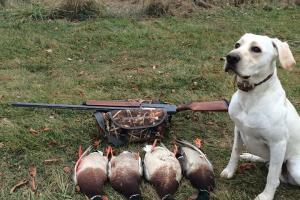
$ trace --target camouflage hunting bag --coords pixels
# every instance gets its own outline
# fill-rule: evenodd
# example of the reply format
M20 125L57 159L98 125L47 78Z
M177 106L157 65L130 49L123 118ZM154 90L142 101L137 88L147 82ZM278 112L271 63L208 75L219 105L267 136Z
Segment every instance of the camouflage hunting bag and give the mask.
M106 138L108 142L115 146L120 146L128 143L149 141L153 140L157 138L162 138L165 134L167 130L170 118L167 113L164 109L129 109L127 110L116 110L109 112L105 113L97 112L94 113L100 134Z

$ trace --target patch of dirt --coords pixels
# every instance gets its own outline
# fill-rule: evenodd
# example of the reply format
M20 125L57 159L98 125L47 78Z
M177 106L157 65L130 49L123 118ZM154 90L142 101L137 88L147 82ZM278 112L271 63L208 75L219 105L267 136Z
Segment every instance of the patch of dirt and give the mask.
M174 16L183 15L189 15L187 14L192 13L195 11L203 8L199 2L203 2L200 0L201 1L187 0L103 0L104 4L107 9L108 13L110 13L113 15L121 16L125 16L144 15L147 8L150 4L159 2L168 7L168 13L171 15L176 15Z

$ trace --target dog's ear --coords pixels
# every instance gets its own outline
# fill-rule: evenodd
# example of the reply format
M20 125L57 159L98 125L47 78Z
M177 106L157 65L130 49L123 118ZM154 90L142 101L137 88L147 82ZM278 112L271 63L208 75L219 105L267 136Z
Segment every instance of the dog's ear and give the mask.
M293 67L296 63L291 51L287 42L283 42L276 38L275 37L272 41L273 45L276 50L278 54L278 57L282 67L288 70L292 70Z

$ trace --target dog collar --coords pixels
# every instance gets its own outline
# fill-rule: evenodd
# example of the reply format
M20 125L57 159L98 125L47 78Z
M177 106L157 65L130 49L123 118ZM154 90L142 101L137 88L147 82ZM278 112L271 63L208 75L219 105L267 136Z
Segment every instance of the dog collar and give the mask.
M249 82L245 81L241 82L237 82L237 87L241 90L245 92L251 91L252 90L257 86L258 86L267 81L271 78L274 73L273 73L269 75L265 78L265 79L258 83L254 84L250 84Z

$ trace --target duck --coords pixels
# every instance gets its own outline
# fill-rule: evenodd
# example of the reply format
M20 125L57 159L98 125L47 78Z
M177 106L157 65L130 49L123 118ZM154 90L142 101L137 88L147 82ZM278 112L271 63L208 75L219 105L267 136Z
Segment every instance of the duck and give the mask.
M184 140L180 140L176 139L176 143L181 146L175 148L176 156L180 163L183 173L184 177L186 177L190 182L192 186L198 190L198 194L196 200L208 200L210 197L210 192L214 190L215 185L214 174L213 166L204 153L198 148L189 142Z
M74 173L73 177L75 184L79 186L81 192L85 194L89 198L92 200L107 200L108 198L104 195L103 188L104 184L108 179L108 173L107 169L108 163L108 158L100 151L92 152L92 146L90 146L81 154L81 146L79 152L79 158L75 164Z
M138 153L128 151L124 151L117 156L113 156L113 151L111 147L109 147L110 160L108 166L108 176L111 184L114 189L125 196L128 200L142 200L141 192L139 187L143 173L142 163L141 158Z
M144 162L144 173L146 180L150 182L154 187L157 193L162 200L174 200L173 196L179 186L180 182L182 178L182 172L180 164L178 160L176 159L175 154L168 149L160 142L161 146L156 146L157 141L156 139L152 145L146 145L144 148L145 153Z

